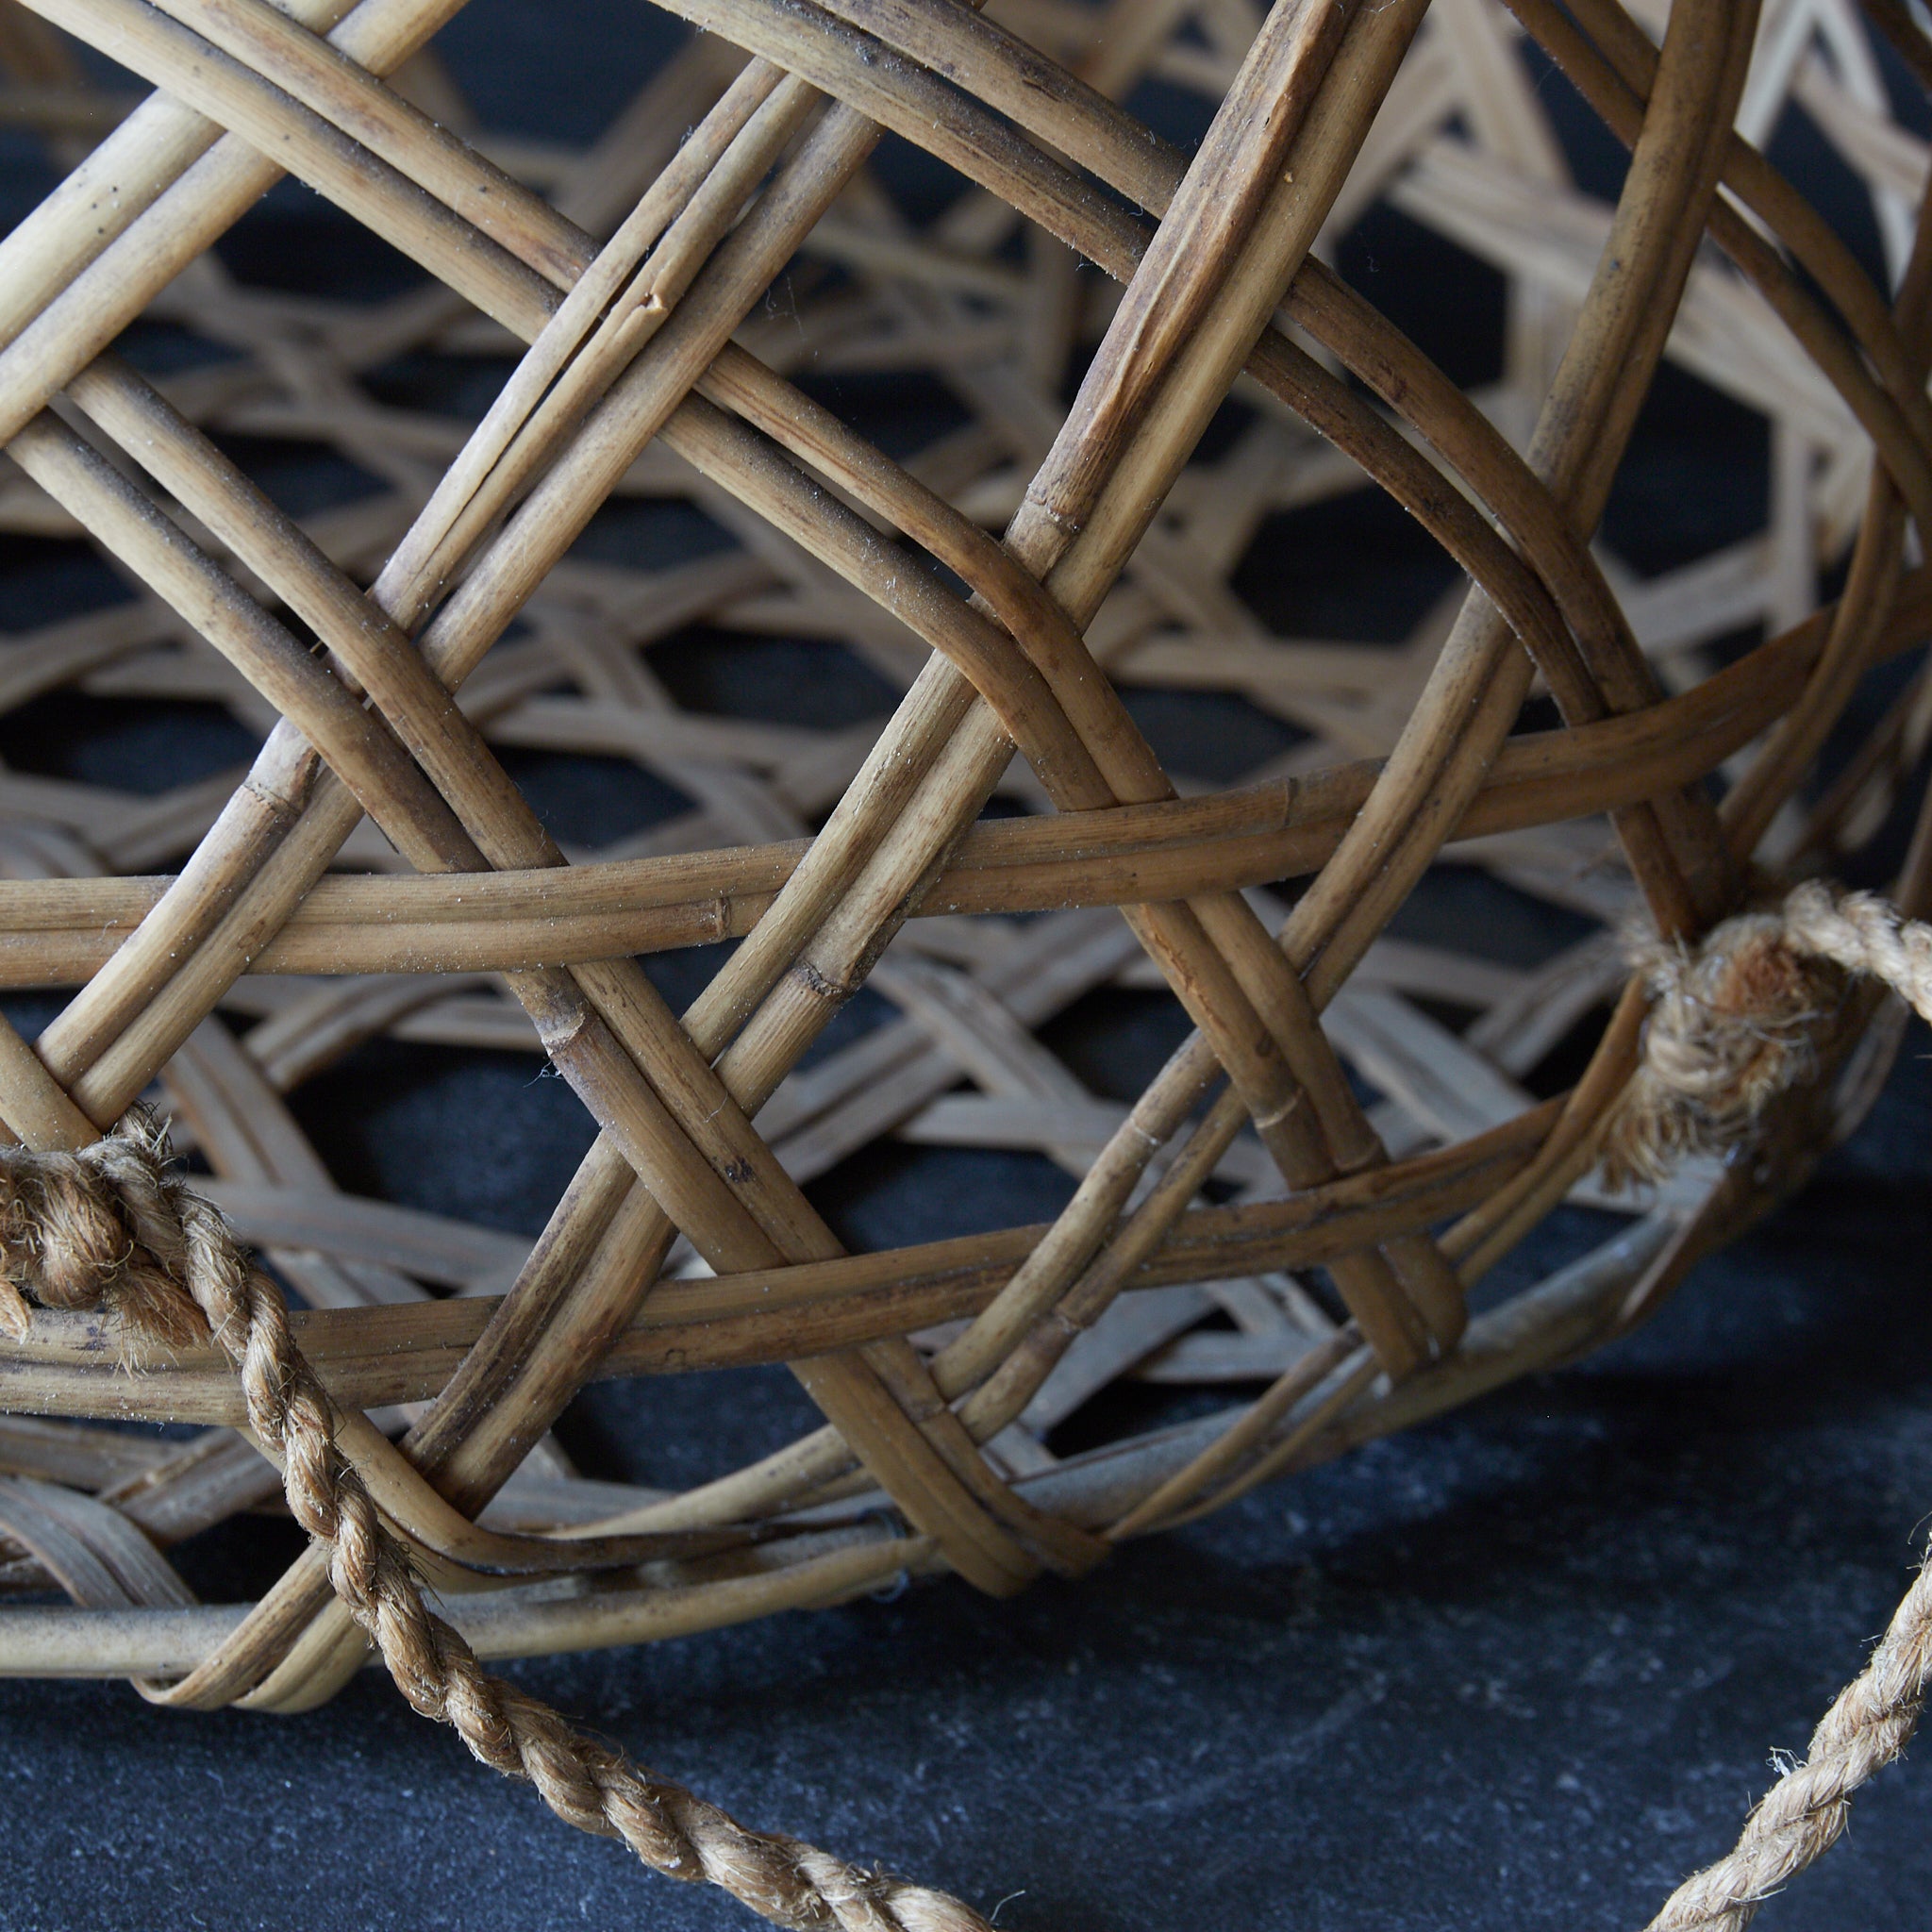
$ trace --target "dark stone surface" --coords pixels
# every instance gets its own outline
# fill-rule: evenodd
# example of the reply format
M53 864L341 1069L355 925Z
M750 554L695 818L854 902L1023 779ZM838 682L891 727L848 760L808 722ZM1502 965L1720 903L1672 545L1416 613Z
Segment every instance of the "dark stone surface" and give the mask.
M992 1605L958 1583L641 1649L510 1666L518 1681L740 1815L961 1891L1022 1932L1164 1932L1187 1923L1299 1932L1636 1927L1680 1874L1727 1846L1776 1749L1796 1750L1905 1588L1932 1488L1932 1317L1922 1276L1932 1232L1932 1082L1918 1032L1873 1120L1801 1200L1697 1274L1649 1329L1604 1356L1257 1495L1206 1524L1126 1550L1091 1579ZM289 1720L157 1712L121 1685L0 1683L0 1804L8 1824L5 1932L364 1927L517 1932L647 1924L673 1932L749 1924L729 1899L640 1874L620 1849L573 1834L366 1674L325 1711ZM302 1118L347 1184L509 1227L535 1228L589 1136L580 1108L522 1059L382 1047L305 1090ZM489 119L558 139L589 139L663 49L658 15L610 0L544 10L478 0L451 30L451 58ZM577 1406L562 1433L588 1468L650 1482L684 1482L780 1441L811 1415L785 1373L606 1385ZM849 1237L869 1246L1051 1211L1065 1180L1041 1160L885 1149L825 1177L814 1193ZM1727 537L1761 493L1761 436L1744 424L1715 464L1721 408L1690 439L1676 393L1626 471L1611 523L1627 552L1652 569ZM1907 1768L1859 1797L1849 1840L1759 1921L1776 1931L1924 1924L1932 1866L1932 1778ZM146 722L60 699L0 727L0 755L27 768L174 781L233 758L225 719L182 715L158 754ZM235 233L230 262L260 279L381 294L401 266L301 190L280 190ZM1048 1036L1098 1091L1133 1091L1170 1044L1171 1013L1140 995L1104 994L1072 1011ZM1279 727L1238 701L1150 692L1135 704L1175 768L1210 779L1273 752ZM525 774L566 836L589 838L675 808L637 778L528 759ZM788 683L786 644L667 645L660 669L691 703L763 715L760 682ZM93 602L105 575L79 545L0 544L7 628ZM213 1601L261 1587L291 1546L287 1529L246 1524L183 1552L184 1572ZM1464 879L1405 916L1418 938L1480 919L1508 958L1541 950L1496 890ZM1379 300L1401 282L1402 224L1388 219L1360 236L1347 264ZM1307 569L1242 582L1284 621L1348 590ZM11 136L0 153L0 211L23 211L46 184ZM387 394L434 396L465 371L425 364L378 375ZM1440 347L1479 374L1487 287ZM667 530L626 511L595 541L656 555ZM341 478L275 450L277 488L335 492ZM1517 1282L1577 1236L1567 1216L1510 1265ZM1415 613L1361 602L1355 636L1398 637ZM543 92L561 32L588 87ZM1424 543L1402 593L1427 601L1440 558ZM858 668L839 688L861 714L886 703ZM701 962L663 962L655 971L694 991ZM1591 149L1594 184L1614 190L1617 158ZM182 345L151 329L143 353L176 357ZM455 1127L462 1159L424 1158Z
M1932 1322L1922 1274L1932 1227L1932 1085L1918 1035L1872 1121L1804 1197L1735 1249L1708 1262L1649 1329L1599 1357L1259 1494L1197 1527L1129 1548L1089 1580L994 1605L957 1583L641 1649L511 1666L514 1678L741 1815L961 1890L1015 1929L1159 1932L1194 1918L1268 1932L1636 1927L1681 1873L1725 1846L1779 1748L1795 1750L1896 1602L1932 1491ZM730 1901L636 1873L621 1850L571 1833L367 1674L324 1712L287 1720L150 1712L120 1685L0 1685L0 1799L9 1824L7 1924L20 1932L147 1927L693 1928L749 1924ZM724 1436L758 1448L801 1419L798 1395L780 1375L644 1382L605 1391L573 1440L586 1457L661 1479L698 1474ZM1848 1840L1759 1921L1781 1931L1920 1924L1932 1867L1932 1781L1907 1766L1860 1795ZM204 1588L232 1559L200 1552Z

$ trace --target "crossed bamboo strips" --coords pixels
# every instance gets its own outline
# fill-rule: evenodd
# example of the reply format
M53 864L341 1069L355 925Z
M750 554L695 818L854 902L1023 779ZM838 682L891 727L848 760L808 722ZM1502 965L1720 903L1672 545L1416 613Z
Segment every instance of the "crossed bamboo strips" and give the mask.
M1630 149L1630 169L1519 450L1410 341L1310 252L1378 159L1374 139L1456 48L1504 46L1496 17L1465 5L1279 0L1241 52L1191 159L1018 33L964 6L690 0L674 10L748 58L686 57L672 77L706 108L672 153L629 128L636 202L560 212L391 85L456 8L415 0L275 7L259 0L32 0L33 11L155 86L0 247L0 438L52 515L111 556L145 601L79 640L103 667L180 625L220 656L220 687L274 726L172 879L24 877L0 891L0 966L11 983L81 986L32 1043L0 1030L0 1118L35 1155L86 1150L156 1082L237 1183L332 1190L278 1094L348 1044L418 1017L444 974L493 974L596 1121L599 1135L536 1245L494 1300L428 1301L376 1256L334 1263L286 1224L269 1253L317 1307L289 1331L337 1408L337 1447L411 1563L454 1593L465 1656L619 1641L854 1594L904 1572L948 1568L993 1594L1094 1565L1114 1541L1217 1507L1272 1474L1575 1351L1646 1310L1769 1184L1734 1175L1472 1326L1466 1291L1584 1177L1633 1062L1642 998L1628 990L1574 1089L1430 1150L1391 1146L1336 1051L1354 980L1445 844L1607 812L1628 876L1666 939L1721 919L1871 662L1923 637L1932 581L1904 567L1906 522L1932 511L1925 310L1932 250L1908 224L1890 298L1740 135L1758 8L1740 0L1676 9L1657 48L1613 4L1519 2L1515 19ZM687 615L765 591L774 563L909 672L897 710L841 769L815 835L574 865L507 773L490 728L574 648L613 707L638 696L636 660L556 610L591 518L667 454L752 557L691 566ZM1118 694L1103 633L1127 574L1159 570L1196 444L1239 380L1408 509L1468 577L1387 746L1207 798L1183 797ZM1120 286L1070 409L1014 437L1004 538L790 382L758 312L802 249L869 259L842 208L868 205L864 163L890 130ZM371 585L268 497L208 433L258 374L169 395L111 346L151 304L192 303L204 257L286 170L425 270L434 283L343 352L362 365L481 319L527 347L479 424L436 461L368 441L408 501ZM1836 410L1874 452L1841 596L1724 671L1667 691L1589 543L1699 263L1707 234ZM123 1535L177 1536L261 1494L259 1459L225 1431L262 1421L218 1346L191 1340L124 1375L87 1319L13 1298L7 1406L25 1412L198 1419L220 1430L81 1506L21 1492L7 1507L18 1576L70 1575L78 1600L129 1616L91 1626L158 1702L296 1711L326 1699L365 1659L374 1598L345 1588L330 1530L242 1617L196 1610ZM882 985L924 1043L864 1047L930 1099L967 1063L1062 1097L1011 1014L1138 970L1173 992L1194 1028L1125 1116L1054 1137L1079 1183L1051 1225L881 1256L846 1256L774 1141L788 1075L861 986ZM538 1536L480 1524L592 1375L783 1359L824 1415L819 1431L700 1487ZM1065 1464L1040 1448L1055 1394L1107 1335L1104 1381L1200 1318L1145 1331L1153 1293L1321 1267L1339 1300L1328 1312L1289 1283L1301 1323L1258 1400ZM962 986L911 951L922 920L1074 907L1060 913ZM1914 697L1813 827L1832 838L1906 769L1926 727ZM244 1051L212 1016L261 972L370 975L271 1015ZM634 956L728 936L737 950L679 1016ZM974 325L963 294L891 284L875 308L941 337ZM1047 814L983 821L1019 755ZM953 368L992 416L1026 410L970 355ZM1272 933L1246 890L1299 874L1309 883ZM74 638L47 637L19 689L73 675ZM58 62L59 42L9 15L13 64ZM516 1589L574 1570L612 1573L593 1600ZM329 871L368 849L365 819L396 858L364 876ZM1251 1146L1248 1200L1200 1205ZM1539 683L1561 726L1510 736ZM1703 781L1756 746L1720 811ZM324 417L341 396L312 368L302 406ZM452 1276L472 1287L502 1258L486 1241ZM1599 954L1572 1018L1617 983ZM666 1278L680 1236L709 1274ZM27 871L79 871L44 837Z

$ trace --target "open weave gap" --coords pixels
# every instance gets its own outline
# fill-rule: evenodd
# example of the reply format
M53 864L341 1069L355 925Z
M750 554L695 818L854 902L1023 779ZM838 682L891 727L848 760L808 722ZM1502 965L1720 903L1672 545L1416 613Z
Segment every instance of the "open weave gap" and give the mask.
M291 1513L327 1549L329 1579L417 1711L453 1726L482 1763L531 1781L558 1816L591 1833L621 1837L647 1865L675 1877L713 1882L781 1925L972 1932L986 1921L953 1897L855 1868L795 1840L749 1831L713 1806L582 1736L554 1710L483 1671L463 1637L428 1608L408 1559L337 1441L336 1409L291 1334L280 1291L242 1248L219 1210L194 1193L173 1162L164 1127L136 1109L115 1133L68 1155L0 1147L0 1263L9 1287L50 1307L101 1307L117 1320L131 1360L210 1332L239 1371L256 1436L280 1464ZM1881 982L1932 1024L1932 926L1904 921L1880 897L1806 882L1775 909L1727 920L1695 947L1633 947L1654 999L1641 1063L1610 1132L1625 1166L1659 1173L1686 1147L1726 1155L1748 1150L1764 1108L1814 1071L1795 1035L1829 1018L1820 998L1793 1011L1816 967ZM1909 1589L1867 1667L1819 1723L1807 1760L1787 1773L1755 1809L1737 1848L1674 1892L1648 1932L1740 1932L1762 1901L1822 1856L1844 1830L1850 1793L1902 1753L1917 1724L1932 1673L1932 1561Z
M85 537L139 588L135 604L19 640L0 692L214 698L261 743L250 771L143 802L5 774L0 964L11 984L82 986L29 1049L0 1034L0 1116L48 1167L19 1191L21 1279L62 1227L46 1302L111 1292L147 1334L148 1372L129 1379L70 1315L5 1341L10 1402L258 1428L230 1327L197 1348L169 1241L74 1194L86 1149L153 1081L311 1310L312 1355L354 1394L329 1422L410 1549L500 1581L653 1551L662 1565L599 1594L600 1641L644 1634L673 1594L706 1619L849 1595L880 1513L911 1522L926 1561L998 1595L1606 1339L1804 1165L1717 1158L1760 1123L1768 1150L1849 1043L1812 1033L1836 988L1766 928L1670 964L1742 901L1749 866L1831 870L1908 791L1932 723L1922 678L1807 815L1791 803L1870 666L1924 640L1932 595L1906 526L1932 527L1932 224L1851 0L1658 5L1301 0L1177 8L678 0L705 35L588 158L477 146L425 45L457 0L35 0L31 21L0 0L0 59L53 90L35 104L63 168L78 160L89 92L53 21L158 88L0 249L0 432L22 474L0 495L8 531ZM340 1197L281 1097L363 1039L541 1045L600 1132L534 1254ZM598 1498L594 1538L503 1539L475 1520L532 1461L581 1505L546 1433L590 1374L786 1359L824 1421L801 1440L680 1494ZM1763 536L1641 585L1590 548L1655 376L1674 361L1773 421L1775 473ZM1272 635L1241 605L1238 558L1267 523L1369 479L1465 577L1392 655ZM1077 1184L1050 1226L847 1255L804 1184L891 1132L1036 1150ZM1606 942L1529 970L1390 935L1452 838L1494 878L1607 925L1639 899L1664 938L1657 1015L1630 989L1569 1092L1536 1105L1530 1083L1620 980ZM649 654L683 621L843 642L905 695L883 732L769 731L675 710ZM340 1595L355 1510L325 1490L339 1527L163 1694L182 1704L305 1709L347 1680L382 1566ZM1502 387L1474 401L1330 266L1375 197L1500 266L1509 282ZM366 311L258 295L208 252L286 169L433 278ZM139 1492L90 1500L87 1581L144 1643L171 1590L142 1511L182 1535L260 1494L251 1448L213 1429ZM1307 738L1234 791L1191 796L1115 689L1129 682L1227 691ZM630 758L691 806L635 843L565 851L503 760L537 746ZM1161 990L1193 1027L1137 1103L1104 1104L1038 1038L1068 1003L1102 986ZM967 420L898 463L791 380L808 363L932 370ZM1054 1428L1111 1379L1264 1383L1259 1399L1062 1460ZM1795 103L1869 186L1882 272L1861 263L1754 146ZM1465 1292L1566 1197L1641 1215L1624 1241L1472 1321ZM267 432L320 440L385 485L377 499L297 523L217 441ZM637 491L694 506L739 548L662 571L571 552L606 503ZM521 359L474 429L386 406L375 371L512 342ZM1582 193L1539 102L1551 65L1632 157L1614 207ZM234 360L157 380L109 346L144 309L234 349ZM950 172L963 197L927 220L871 171L888 131ZM680 1016L636 957L723 939L739 948ZM1179 78L1203 104L1192 158L1155 138L1119 102ZM803 1058L862 985L898 1017L807 1069ZM582 1636L541 1591L502 1591L494 1607L540 1647ZM1932 74L1914 19L1876 7L1897 68ZM1612 1117L1615 1175L1670 1174L1635 1201L1591 1178ZM1257 414L1219 452L1209 431L1239 377ZM426 1405L399 1446L358 1412ZM1766 641L1722 666L1705 649L1744 630ZM427 1302L417 1275L502 1297ZM1898 897L1921 910L1927 869L1916 847ZM1427 1010L1439 999L1481 1014L1459 1035ZM1558 723L1514 730L1540 685ZM984 822L995 791L1033 816Z
M115 1133L69 1155L0 1148L1 1258L10 1282L49 1307L101 1307L122 1324L135 1363L150 1349L210 1332L239 1372L255 1436L278 1463L294 1520L326 1550L330 1585L377 1648L396 1685L418 1712L452 1726L477 1758L507 1775L528 1779L558 1816L591 1834L621 1838L648 1866L678 1879L718 1885L772 1922L793 1928L844 1927L853 1932L985 1932L980 1915L949 1896L855 1867L793 1839L748 1830L719 1808L576 1731L554 1709L483 1670L463 1637L429 1608L405 1551L378 1512L358 1471L338 1447L335 1407L291 1334L281 1292L238 1243L222 1214L190 1188L173 1162L165 1130L139 1109Z

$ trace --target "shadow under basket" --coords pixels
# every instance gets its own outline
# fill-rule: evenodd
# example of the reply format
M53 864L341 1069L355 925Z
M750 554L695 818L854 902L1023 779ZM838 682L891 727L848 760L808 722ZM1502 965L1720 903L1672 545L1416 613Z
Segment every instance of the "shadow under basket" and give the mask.
M1831 873L1924 914L1932 885L1921 782L1932 705L1917 649L1932 630L1932 242L1922 227L1932 49L1904 6L1709 4L1292 0L1176 10L1151 0L675 0L613 46L601 11L408 0L0 0L11 230L0 255L0 1117L10 1135L0 1396L0 1674L131 1677L158 1703L309 1710L381 1651L412 1700L576 1822L791 1924L978 1925L966 1907L741 1828L486 1675L481 1661L652 1641L954 1574L1002 1596L1631 1332L1705 1256L1800 1185L1872 1104L1907 1012L1874 980L1806 981L1791 1059L1731 1130L1629 1140L1659 973L1796 881ZM258 1604L203 1604L181 1573L217 1524L265 1552ZM502 106L520 63L550 121Z

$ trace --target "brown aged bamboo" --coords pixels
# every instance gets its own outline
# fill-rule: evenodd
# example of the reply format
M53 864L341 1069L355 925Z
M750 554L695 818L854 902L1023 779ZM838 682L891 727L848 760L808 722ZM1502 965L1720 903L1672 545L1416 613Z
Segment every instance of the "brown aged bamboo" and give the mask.
M0 764L0 987L66 993L31 1041L0 1022L0 1113L13 1174L119 1176L93 1305L24 1265L0 1282L0 1590L62 1590L72 1608L0 1607L0 1673L126 1674L158 1703L291 1711L322 1704L378 1648L475 1743L476 1658L657 1639L950 1570L1001 1595L1604 1341L1658 1307L1707 1248L1792 1185L1871 1097L1900 1026L1862 995L1746 1162L1686 1169L1640 1197L1608 1189L1597 1156L1645 1045L1645 991L1624 976L1612 930L1637 913L1690 942L1785 869L1829 870L1907 807L1932 725L1922 673L1843 764L1830 748L1873 667L1932 635L1929 151L1886 110L1853 0L1780 83L1860 186L1888 255L1882 279L1738 126L1759 9L1591 0L1247 0L1190 19L1158 0L1080 12L1018 0L666 0L697 32L585 154L481 132L435 48L459 0L39 0L0 6L0 112L44 142L63 181L0 245L0 529L22 545L84 542L117 572L125 601L13 628L0 574L0 715L47 701L216 707L254 746L245 765L153 790ZM586 1105L596 1139L536 1240L344 1192L299 1125L303 1085L383 1040L542 1054ZM1597 533L1656 374L1669 362L1758 413L1772 452L1762 528L1644 580ZM585 1383L785 1362L823 1413L816 1430L672 1495L577 1474L550 1431ZM250 1291L247 1346L277 1361L278 1407L219 1339L126 1356L115 1282L177 1252L120 1118L157 1093L216 1200L305 1307ZM1283 631L1248 600L1311 506L1382 491L1424 534L1447 591L1391 645ZM884 1141L1019 1153L1068 1176L1053 1222L847 1254L808 1188ZM1337 246L1379 199L1489 262L1507 291L1497 376L1466 391L1336 269ZM414 264L414 287L363 305L255 287L212 251L285 173ZM1445 865L1479 872L1598 929L1535 967L1490 957L1479 931L1424 945L1391 924ZM317 1540L255 1606L193 1607L167 1551L283 1489ZM981 1923L958 1902L761 1865L684 1792L722 1883L858 1925ZM1161 999L1181 1041L1137 1099L1103 1091L1055 1049L1057 1021L1109 988ZM528 754L622 762L671 802L649 823L565 838L513 776ZM1233 1392L1213 1413L1063 1457L1055 1430L1120 1378ZM1465 1295L1566 1198L1620 1215L1613 1238L1472 1320ZM1171 757L1147 692L1200 694L1274 733L1273 757L1215 776ZM579 1740L516 1705L517 1768L575 1822L613 1829ZM1631 154L1614 206L1573 183L1529 42ZM685 670L776 639L809 665L778 705L696 695ZM370 482L359 498L307 511L250 463L261 437L325 451ZM841 383L916 377L949 401L946 427L858 421ZM713 554L658 558L599 534L670 506L716 533ZM491 401L441 414L385 371L482 369L497 358ZM820 723L818 665L857 660L889 691L871 714ZM1123 103L1153 80L1199 108L1191 149L1157 138ZM916 208L896 194L887 133L953 177L957 197ZM1932 64L1906 8L1871 0L1871 23L1922 86ZM444 1664L423 1649L409 1565L452 1604ZM641 960L709 947L679 1014ZM143 317L219 354L150 367ZM142 99L90 83L80 42L157 91ZM1590 1025L1588 1063L1553 1098L1552 1053ZM1898 896L1923 909L1924 817ZM100 1424L199 1423L170 1443Z

